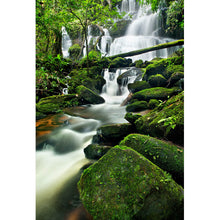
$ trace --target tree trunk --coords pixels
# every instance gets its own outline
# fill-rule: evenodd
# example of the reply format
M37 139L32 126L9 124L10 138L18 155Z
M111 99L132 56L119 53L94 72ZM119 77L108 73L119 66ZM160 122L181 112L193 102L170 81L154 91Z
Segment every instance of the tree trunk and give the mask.
M151 47L143 49L132 51L125 53L120 54L108 57L108 58L113 59L119 57L125 57L138 55L140 54L149 52L157 50L171 47L175 46L184 45L184 39L180 39L182 40L179 40L171 42L161 44L153 46L154 47Z

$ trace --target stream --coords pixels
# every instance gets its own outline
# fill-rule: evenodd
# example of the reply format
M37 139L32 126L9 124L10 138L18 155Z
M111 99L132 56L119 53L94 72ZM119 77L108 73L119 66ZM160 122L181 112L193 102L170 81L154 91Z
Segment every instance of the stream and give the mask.
M97 128L105 124L118 123L126 123L124 116L126 112L125 107L120 105L129 93L127 88L127 84L132 82L137 78L138 74L132 69L130 76L126 77L126 82L119 86L117 83L117 77L128 70L127 67L122 69L118 69L114 72L109 72L107 68L104 72L104 77L106 80L101 96L105 99L105 103L96 105L84 106L80 107L77 112L77 107L74 113L77 116L72 116L68 114L59 114L42 119L37 121L37 133L36 172L36 220L47 220L76 219L80 219L79 215L85 212L82 207L79 198L79 194L77 188L77 183L80 177L83 167L91 163L91 160L86 159L83 150L86 147L92 142L92 138L96 133ZM40 144L42 147L38 148Z

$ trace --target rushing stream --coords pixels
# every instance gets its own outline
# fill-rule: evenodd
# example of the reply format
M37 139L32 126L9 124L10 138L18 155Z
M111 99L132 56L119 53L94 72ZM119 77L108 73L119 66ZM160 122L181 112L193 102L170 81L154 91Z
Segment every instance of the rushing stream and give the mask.
M64 115L60 114L37 121L37 147L43 143L43 147L36 151L36 157L36 214L37 220L56 220L69 219L68 216L74 216L74 210L76 213L81 204L76 185L79 179L82 167L90 162L90 160L86 159L83 150L87 146L92 142L92 138L96 133L97 128L104 124L128 122L124 119L125 111L125 107L121 107L120 105L127 96L129 92L127 88L127 83L132 82L138 77L136 73L133 69L129 77L125 77L126 83L120 86L117 83L117 77L128 70L128 68L123 69L118 69L114 72L109 72L107 68L104 72L104 77L106 80L106 85L104 85L102 94L101 95L106 101L104 104L85 106L74 113L79 116ZM74 217L73 219L81 219L78 217Z

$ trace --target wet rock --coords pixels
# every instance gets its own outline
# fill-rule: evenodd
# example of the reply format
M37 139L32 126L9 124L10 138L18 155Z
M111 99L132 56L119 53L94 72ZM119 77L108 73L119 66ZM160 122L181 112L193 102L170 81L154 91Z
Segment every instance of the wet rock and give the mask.
M137 112L142 111L148 108L148 103L145 101L137 101L131 104L127 105L126 110L128 112Z
M137 119L141 117L141 114L136 114L130 112L126 113L126 114L124 118L129 122L132 124L134 124Z
M86 158L91 159L99 159L105 154L113 147L109 146L103 146L96 144L91 144L87 146L84 150L84 151Z
M76 89L80 102L80 104L100 104L105 102L105 100L100 96L91 90L82 85L80 87L79 85Z
M128 88L130 92L135 93L137 92L151 87L149 83L145 81L137 81L133 83L129 83L128 86Z
M158 74L150 76L148 80L150 85L152 86L150 87L163 87L167 85L167 81L165 77L160 74Z
M111 149L99 160L84 171L78 183L78 186L81 200L88 211L92 216L94 220L103 219L151 219L155 220L170 219L183 219L183 188L176 183L168 174L143 156L129 147L121 146L116 146Z
M126 137L120 143L120 145L130 147L143 155L153 163L155 164L165 171L169 172L172 176L173 179L179 184L183 186L184 168L184 155L183 148L181 148L173 144L145 135L137 134L131 134Z

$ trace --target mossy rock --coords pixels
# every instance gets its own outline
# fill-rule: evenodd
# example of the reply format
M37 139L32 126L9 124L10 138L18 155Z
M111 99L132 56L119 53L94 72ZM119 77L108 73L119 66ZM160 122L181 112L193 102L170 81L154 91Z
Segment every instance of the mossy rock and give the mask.
M184 135L184 92L181 92L181 93L177 95L172 97L168 100L137 120L135 121L135 125L138 132L139 133L143 134L147 134L154 137L165 138L177 144L183 145Z
M127 113L126 114L124 118L125 118L129 123L134 124L137 119L141 117L141 114L136 114L129 112Z
M98 128L97 131L97 135L93 137L93 143L96 144L108 145L112 146L118 144L120 140L122 140L124 137L133 132L133 126L129 123L123 123L119 124L116 124L104 125Z
M76 91L77 93L81 104L100 104L105 102L105 100L100 96L91 90L82 85L76 88Z
M57 95L51 96L44 98L41 99L36 105L37 111L38 111L45 114L50 114L59 112L62 109L66 107L77 106L79 102L78 101L78 97L74 94L70 94L66 95Z
M128 105L127 104L126 111L129 112L136 112L144 110L148 108L148 103L145 101L137 101L133 103Z
M183 186L184 180L183 181L184 173L184 153L183 149L175 145L146 135L136 134L131 134L126 137L120 143L120 145L130 147L140 153L148 159L153 163L155 164L165 171L169 172L172 176L173 179L179 184Z
M92 144L88 145L85 149L84 147L84 151L86 158L91 159L97 159L95 160L99 159L105 154L113 147L109 146L103 146L96 144Z
M149 219L153 220L172 219L183 219L183 188L176 183L169 175L142 155L128 147L122 146L116 146L111 149L99 160L84 171L78 183L78 187L81 199L85 207L92 216L94 220L107 219L122 219L126 220L137 219Z
M126 85L129 77L134 76L136 76L136 80L139 76L141 78L143 73L142 70L134 67L132 68L131 68L125 72L118 76L117 81L117 83L120 85L124 85L122 84Z
M166 86L167 82L166 78L162 75L160 74L155 74L157 75L153 75L149 77L148 81L152 88L153 87L162 87Z
M129 91L133 93L149 88L151 88L150 84L148 82L144 81L137 81L133 83L129 83L128 86Z
M163 75L167 80L170 77L168 73L170 71L166 71L167 67L171 67L176 65L180 65L183 66L184 58L184 56L176 56L178 57L174 57L163 59L161 59L157 61L155 61L151 64L147 66L145 72L143 76L143 80L147 81L148 80L150 76L158 74L159 74Z
M175 87L173 88L155 87L153 88L145 89L140 91L133 94L132 99L138 99L140 101L149 101L151 99L163 100L167 100L170 97L174 95L179 93L181 91L180 89Z
M151 109L153 109L157 107L160 103L157 99L151 99L148 104L148 108Z
M179 80L184 78L184 73L182 72L174 72L171 76L169 80L168 79L169 83L170 88L171 87L175 85Z
M71 46L68 50L70 57L75 60L78 58L81 48L79 44L75 44Z
M143 66L143 60L137 60L133 63L135 63L135 67L138 68L142 68Z
M110 68L116 68L125 67L129 67L130 63L132 63L132 61L133 60L124 58L118 57L114 59L110 62L109 67Z
M89 77L83 80L82 83L83 85L96 93L100 93L102 90L103 85L105 85L106 81L102 76L98 76L98 74L96 79L89 78Z
M167 80L168 79L172 76L172 74L180 72L183 73L184 71L184 66L182 65L171 65L169 66L168 66L163 74Z

